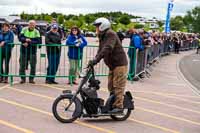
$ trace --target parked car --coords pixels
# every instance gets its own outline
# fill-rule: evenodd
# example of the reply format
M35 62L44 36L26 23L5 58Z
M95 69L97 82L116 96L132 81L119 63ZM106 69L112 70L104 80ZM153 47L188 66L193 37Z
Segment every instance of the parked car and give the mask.
M85 32L85 36L88 37L96 37L96 33L92 32Z

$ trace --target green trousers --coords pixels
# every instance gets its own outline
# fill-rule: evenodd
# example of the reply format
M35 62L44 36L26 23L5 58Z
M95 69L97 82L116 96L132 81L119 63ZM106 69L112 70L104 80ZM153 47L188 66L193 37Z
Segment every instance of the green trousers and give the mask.
M71 59L69 59L70 66L69 71L69 80L71 83L75 81L79 71L79 60Z

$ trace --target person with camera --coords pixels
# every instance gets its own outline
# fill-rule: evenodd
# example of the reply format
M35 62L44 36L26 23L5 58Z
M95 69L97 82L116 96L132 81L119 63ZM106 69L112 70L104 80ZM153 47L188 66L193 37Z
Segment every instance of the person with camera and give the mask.
M75 85L78 85L78 83L76 79L77 77L79 67L79 63L82 58L83 54L83 49L87 44L87 42L85 38L81 33L80 29L76 26L75 26L71 28L71 30L70 34L67 39L66 41L66 45L69 46L68 53L70 67L69 70L69 79L68 84L72 84L71 83Z

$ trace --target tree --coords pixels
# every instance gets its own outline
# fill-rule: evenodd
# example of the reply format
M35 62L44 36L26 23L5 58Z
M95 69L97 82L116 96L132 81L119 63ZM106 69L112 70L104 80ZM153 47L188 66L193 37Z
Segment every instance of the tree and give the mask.
M144 28L144 25L142 24L135 24L134 27L135 29L139 29Z
M196 7L192 10L187 12L187 13L184 18L184 22L186 26L190 32L196 32L200 33L200 23L199 25L200 19L200 6L199 6L197 7Z
M71 29L71 27L75 25L74 24L73 22L69 20L70 21L65 21L64 23L64 27L68 28L66 29Z
M52 14L51 12L51 16L54 18L57 18L57 14L58 13L54 12Z
M20 15L21 20L22 19L26 19L25 20L28 18L28 14L25 14L24 10Z
M102 17L108 18L111 21L112 25L112 26L116 31L121 30L126 30L132 27L133 27L134 24L130 22L130 19L133 18L137 18L137 16L134 16L126 13L120 12L104 12L92 13L84 15L82 14L78 15L74 15L72 14L66 15L59 13L54 12L50 14L45 13L39 14L27 14L23 12L20 15L22 19L26 19L27 20L31 19L40 20L44 20L49 22L53 19L51 18L57 18L57 20L59 24L63 24L66 28L70 28L75 25L81 28L82 29L87 29L90 31L95 31L95 27L92 24L97 18Z
M83 24L83 22L79 20L78 20L74 22L77 27L81 27Z
M161 21L159 21L156 23L160 26L158 27L161 27L165 24Z
M120 16L119 22L122 24L127 25L131 23L129 22L131 22L129 17L125 15L121 17Z
M130 29L134 28L134 25L136 24L133 23L131 23L125 27L128 29Z
M71 19L74 20L79 20L79 16L74 15Z
M59 24L63 24L64 22L64 16L63 15L59 15L57 19L57 20Z
M50 23L52 19L52 16L48 15L45 15L44 18L44 20Z
M71 29L73 25L74 26L80 27L84 24L80 21L72 20L67 20L69 21L65 21L64 26L65 27L68 29Z
M29 15L28 20L31 20L35 19L34 15Z
M182 31L184 29L184 25L183 18L182 16L176 16L176 17L171 19L171 30L180 31Z
M85 21L88 25L89 24L95 21L96 18L94 16L90 15L86 15L85 17Z
M72 18L76 15L68 14L70 15L66 15L64 16L65 20L72 20Z

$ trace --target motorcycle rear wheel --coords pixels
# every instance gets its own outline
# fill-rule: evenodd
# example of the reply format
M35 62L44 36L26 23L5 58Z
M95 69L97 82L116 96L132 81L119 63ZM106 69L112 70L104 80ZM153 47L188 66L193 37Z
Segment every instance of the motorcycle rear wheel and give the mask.
M119 115L115 114L117 115L112 115L110 116L113 120L118 121L124 121L128 118L129 118L130 115L132 110L130 109L124 109L123 114L124 115Z

